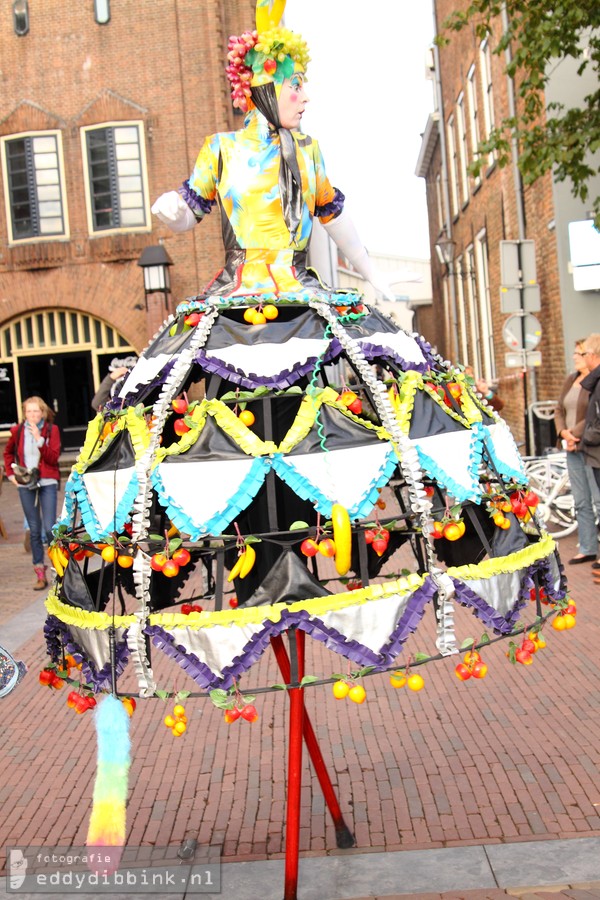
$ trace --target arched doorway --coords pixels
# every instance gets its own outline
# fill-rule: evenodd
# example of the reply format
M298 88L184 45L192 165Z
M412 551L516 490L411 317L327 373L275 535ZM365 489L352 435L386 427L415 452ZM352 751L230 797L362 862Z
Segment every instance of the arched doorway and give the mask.
M24 314L0 327L0 435L7 435L8 427L20 419L20 403L28 396L39 395L55 410L57 423L61 430L63 449L71 452L81 447L87 423L93 414L91 402L96 387L107 372L112 359L135 354L134 348L111 325L89 314L73 310L47 309Z

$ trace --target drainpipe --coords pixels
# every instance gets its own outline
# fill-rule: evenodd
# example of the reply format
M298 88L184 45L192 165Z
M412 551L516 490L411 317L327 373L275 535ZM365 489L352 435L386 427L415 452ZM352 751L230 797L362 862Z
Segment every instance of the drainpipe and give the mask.
M526 222L522 178L518 165L519 157L519 149L517 139L513 132L511 140L512 165L517 214L518 236L519 241L526 240ZM537 389L535 368L528 371L524 365L523 374L523 391L525 411L526 455L529 455L534 444L532 422L529 414L528 391L528 377L531 384L531 402L532 406L537 400ZM508 111L511 118L516 117L516 106L514 82L513 78L507 74ZM501 21L504 34L509 30L509 20L505 1L501 8ZM522 330L522 337L523 347L525 347L525 329L524 294L521 290ZM508 68L512 60L512 53L510 43L505 50L505 60ZM521 260L519 251L519 269Z
M446 214L445 230L447 239L452 239L452 216L451 212L445 127L445 121L441 80L439 47L434 43L433 47L434 57L436 107L439 114L439 132L441 152L443 197ZM452 316L452 339L454 343L454 352L448 355L458 362L460 350L456 292L453 263L448 268L451 312ZM434 37L437 36L437 7L436 0L433 0L433 29Z

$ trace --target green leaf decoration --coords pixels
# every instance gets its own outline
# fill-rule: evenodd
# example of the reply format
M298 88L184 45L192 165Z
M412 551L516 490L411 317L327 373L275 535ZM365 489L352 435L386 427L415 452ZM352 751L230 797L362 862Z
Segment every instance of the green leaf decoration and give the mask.
M233 705L233 701L229 693L221 689L215 689L209 692L209 697L211 701L217 708L224 709L232 708Z
M154 534L149 534L148 539L151 541L158 542L162 542L164 538L162 535Z
M281 684L277 683L276 684L272 684L270 687L275 690L281 690L286 691L289 687L285 684L281 683Z
M462 642L460 646L460 650L465 650L469 649L473 647L475 642L474 638L470 637L468 638L467 638Z
M168 546L169 553L173 552L181 546L183 542L181 538L177 537L170 540Z
M191 692L187 690L182 690L177 692L174 698L177 701L185 700L186 698L190 696Z
M170 696L170 692L163 690L158 689L155 691L155 695L159 698L163 700L167 700Z
M135 406L134 411L135 415L139 418L143 418L144 414L144 405L143 403L139 403Z
M481 645L486 645L491 643L491 641L489 635L485 632L484 632L481 637L479 643Z
M250 704L254 702L256 698L256 695L242 695L242 701L246 704Z
M245 543L248 544L259 543L263 541L259 538L253 535L249 535L244 538Z
M313 683L319 680L320 679L316 676L312 675L306 675L301 679L300 684L301 687L305 685Z
M414 654L414 661L417 662L425 662L425 661L430 659L431 658L429 654L427 654L420 652L418 652Z
M301 520L297 520L290 525L288 530L291 531L306 529L310 527L308 523Z
M362 677L369 674L370 673L375 670L375 666L366 666L362 668L356 673L355 672L355 677Z

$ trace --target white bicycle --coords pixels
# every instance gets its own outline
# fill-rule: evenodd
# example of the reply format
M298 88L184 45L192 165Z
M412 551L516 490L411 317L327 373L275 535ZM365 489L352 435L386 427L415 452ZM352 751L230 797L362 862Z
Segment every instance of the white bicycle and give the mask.
M565 452L558 452L539 457L524 457L525 470L530 486L541 499L536 511L553 538L559 539L572 534L577 528L576 511L570 485Z

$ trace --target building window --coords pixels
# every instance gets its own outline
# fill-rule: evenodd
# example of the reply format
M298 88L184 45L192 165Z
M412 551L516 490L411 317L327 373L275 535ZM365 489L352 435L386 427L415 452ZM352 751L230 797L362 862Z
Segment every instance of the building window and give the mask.
M458 215L458 164L454 125L454 117L451 116L448 121L447 130L447 145L450 181L451 206L452 216L454 217Z
M127 123L127 124L95 126L83 130L84 156L86 163L86 195L90 232L148 229L148 223L146 170L142 123Z
M458 146L458 164L460 181L461 195L463 205L467 204L469 200L468 148L467 147L467 138L465 112L464 105L464 95L462 92L457 99L456 111L456 115Z
M483 107L484 139L488 139L495 123L493 90L492 69L491 51L488 37L480 44L480 65L482 85ZM491 165L494 160L493 154L489 154L489 164Z
M459 331L460 355L460 361L465 367L471 363L469 352L467 329L467 320L465 304L465 276L463 256L457 257L455 264L457 312Z
M478 147L481 139L479 121L479 113L477 97L476 72L476 67L472 65L467 75L467 111L469 127L469 131L473 161L478 160ZM479 186L482 178L478 174L474 179L475 186Z
M59 133L34 133L2 138L2 163L11 242L36 239L46 239L66 236L66 217L61 142Z
M471 244L466 250L465 257L464 279L466 299L466 307L468 319L470 339L470 362L477 378L483 377L481 337L479 314L477 299L477 289L475 271L475 257L474 248Z
M435 193L438 224L438 230L441 234L444 230L446 219L445 220L443 197L442 193L441 174L438 172L435 182Z
M493 381L496 376L491 303L490 292L488 250L486 231L482 230L475 238L475 259L477 278L477 290L480 322L481 344L481 352L483 365L482 374L486 380Z

